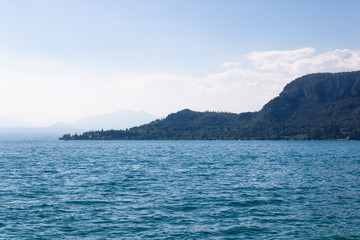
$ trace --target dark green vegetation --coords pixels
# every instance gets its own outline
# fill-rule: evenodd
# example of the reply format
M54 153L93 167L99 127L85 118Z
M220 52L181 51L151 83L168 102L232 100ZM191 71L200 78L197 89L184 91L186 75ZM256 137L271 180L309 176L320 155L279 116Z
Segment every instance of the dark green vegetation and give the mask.
M195 112L187 109L169 115L164 119L154 121L148 124L126 130L91 131L78 135L64 135L61 140L144 140L148 139L157 140L178 140L182 139L207 140L267 139L297 139L302 140L319 139L349 139L360 140L360 71L355 72L333 73L320 73L307 75L293 81L286 86L279 96L268 102L261 111L237 114L221 112Z

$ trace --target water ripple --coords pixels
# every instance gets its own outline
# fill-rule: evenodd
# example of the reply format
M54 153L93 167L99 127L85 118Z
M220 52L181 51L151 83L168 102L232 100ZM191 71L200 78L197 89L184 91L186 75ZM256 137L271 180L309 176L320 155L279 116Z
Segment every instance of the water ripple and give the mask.
M100 142L13 141L0 141L0 148L0 239L37 239L105 239L109 238L128 239L360 239L360 163L359 142L288 142L266 141L126 141Z

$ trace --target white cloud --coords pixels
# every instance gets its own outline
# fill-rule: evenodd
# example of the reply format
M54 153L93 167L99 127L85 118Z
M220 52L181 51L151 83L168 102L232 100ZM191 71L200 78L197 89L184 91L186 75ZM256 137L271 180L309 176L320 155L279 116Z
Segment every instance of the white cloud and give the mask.
M273 62L291 62L308 56L315 52L315 48L302 48L297 50L283 51L273 50L275 51L254 52L248 54L248 58L254 61L255 61L255 65L261 64L262 66L264 63Z
M236 67L240 65L240 63L236 62L226 62L221 65L224 67Z
M141 99L141 101L133 101L133 104L137 102L146 109L158 115L164 115L185 108L190 108L196 110L228 111L237 112L252 111L259 110L263 104L275 96L283 86L284 82L284 75L273 73L261 73L245 69L235 68L216 74L211 74L202 78L198 78L186 76L166 75L162 74L152 75L145 75L133 80L131 88L134 90L136 96L131 96L137 99Z
M330 51L317 55L315 54L315 49L311 48L303 48L298 50L288 51L277 51L255 52L248 54L248 58L254 62L256 69L264 71L281 72L290 75L303 75L316 72L333 72L357 70L360 69L360 51L347 49L340 50L340 49Z

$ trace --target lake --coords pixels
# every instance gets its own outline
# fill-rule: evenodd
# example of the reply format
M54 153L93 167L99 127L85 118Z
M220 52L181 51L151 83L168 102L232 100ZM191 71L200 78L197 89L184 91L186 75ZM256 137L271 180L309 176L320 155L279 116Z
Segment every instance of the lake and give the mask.
M350 141L71 141L41 140L0 140L0 239L7 239L148 239L360 239L360 142Z

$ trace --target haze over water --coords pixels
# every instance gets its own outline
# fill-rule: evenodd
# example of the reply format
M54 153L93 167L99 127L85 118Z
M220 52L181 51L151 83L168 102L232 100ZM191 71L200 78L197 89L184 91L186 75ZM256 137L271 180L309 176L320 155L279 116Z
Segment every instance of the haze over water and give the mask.
M108 238L131 239L328 239L360 239L360 203L359 199L360 185L360 163L359 142L301 141L100 141L10 141L2 140L0 144L0 230L0 238L43 239L72 239L76 238L101 239Z

